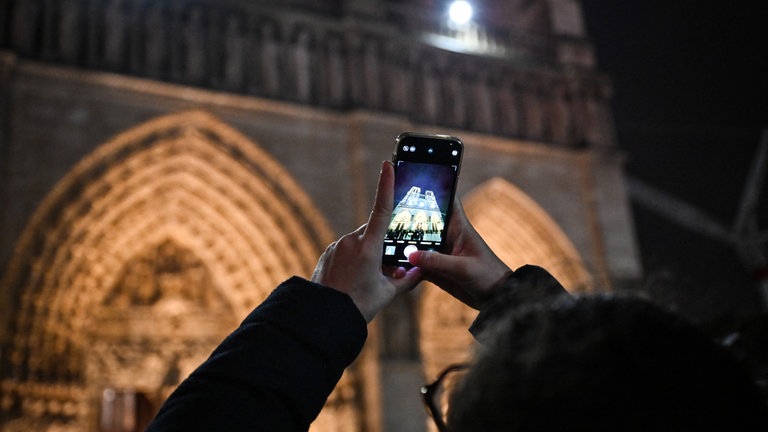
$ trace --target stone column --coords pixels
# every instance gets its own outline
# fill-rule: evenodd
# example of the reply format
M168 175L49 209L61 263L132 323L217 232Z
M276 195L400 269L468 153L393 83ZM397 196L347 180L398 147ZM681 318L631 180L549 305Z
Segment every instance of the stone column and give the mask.
M7 153L9 150L9 132L10 114L12 111L12 96L10 91L11 83L18 60L14 53L6 51L0 51L0 169L0 173L5 174L8 160ZM0 176L0 188L7 184L5 176Z
M289 55L285 64L285 73L292 78L289 87L291 97L301 102L307 103L311 101L313 89L313 45L312 36L307 28L297 28L292 38Z
M79 62L84 38L83 18L81 2L78 0L63 0L60 4L60 11L58 31L58 57L68 63L75 64Z
M379 108L381 105L382 96L381 79L382 81L381 68L381 55L379 42L372 39L365 39L363 42L363 68L365 103L366 108Z
M0 202L7 203L12 201L8 196L10 176L10 116L13 101L10 90L11 84L18 60L13 53L6 51L0 51ZM11 293L9 289L4 292L0 291L0 330L0 355L11 355L5 348L10 341L4 340L9 334L8 329L10 317L14 315L11 310ZM0 235L0 262L5 263L8 259L5 250L9 253L12 249L11 243L13 239L8 235ZM9 227L7 209L3 204L0 208L0 227ZM1 232L6 233L3 229Z
M339 35L332 34L325 37L323 42L324 48L321 57L323 61L322 67L320 67L322 75L325 78L320 86L322 88L323 102L331 106L338 107L345 105L346 99L346 91L347 85L344 64L344 55L342 41Z
M447 71L444 84L445 122L454 127L465 127L467 123L467 102L466 98L467 90L464 65L458 65Z
M11 35L13 49L23 56L32 54L36 48L35 43L35 36L40 28L41 10L40 0L25 0L16 2L16 6L13 16L13 21L14 25Z
M10 23L12 6L13 6L12 1L5 1L0 4L0 22L5 23ZM6 31L0 31L0 46L9 46L10 42L10 35L8 35Z
M568 145L572 143L572 121L569 103L569 95L567 85L563 82L557 82L554 87L551 94L549 116L549 120L551 132L551 140L558 145Z
M159 78L165 75L167 67L168 46L167 15L162 5L158 4L152 6L144 18L143 29L144 27L144 71L151 77Z
M417 88L416 95L419 112L415 112L415 116L418 120L430 123L437 123L441 97L440 90L439 79L436 72L436 66L431 59L425 58L423 62L420 66L419 84ZM418 101L419 96L422 100Z
M272 22L265 22L261 30L261 36L260 75L261 81L259 85L267 96L276 96L280 93L282 85L281 78L281 68L282 58L277 25Z
M544 120L544 112L543 107L544 101L542 85L539 81L539 77L529 76L523 90L522 101L523 99L525 127L524 136L533 140L543 140L545 135Z
M42 11L42 28L40 34L40 53L42 58L49 59L54 59L56 56L58 47L57 40L57 34L55 30L56 26L57 4L59 2L52 0L44 0Z
M95 23L96 28L102 27L103 35L103 50L100 55L103 64L109 69L118 70L122 68L126 64L128 35L127 34L127 26L129 18L125 10L125 6L123 0L110 0L106 5L104 11L104 16L101 27Z
M502 72L496 93L495 100L497 124L498 130L505 135L518 136L521 134L521 121L520 96L515 79L507 73Z
M226 87L232 89L239 89L243 86L244 70L244 57L245 42L242 22L236 15L228 15L226 22L226 33L224 51L224 82Z
M204 12L200 6L193 6L189 12L187 17L183 24L183 32L181 37L183 38L183 56L182 74L187 82L194 84L201 84L206 75L206 66L205 55L207 44L206 45L205 29L203 25L203 16Z
M363 103L364 99L364 80L361 73L363 61L362 58L363 42L360 35L352 33L347 34L347 45L348 49L347 60L347 74L349 77L349 96L351 105L359 105Z
M477 130L486 132L492 130L493 124L493 118L491 106L491 97L489 89L488 77L482 70L474 79L472 85L472 110L473 115L472 122L472 126Z
M387 101L387 108L398 113L409 114L413 111L412 102L414 95L412 74L410 57L411 53L409 48L395 42L391 42L387 47L388 71L385 78L388 81L387 90L384 95Z
M602 80L598 80L591 85L592 89L589 94L586 101L589 120L589 128L587 131L588 140L596 147L609 148L614 146L616 141L613 113L610 106L610 101L612 97L612 89L609 83Z

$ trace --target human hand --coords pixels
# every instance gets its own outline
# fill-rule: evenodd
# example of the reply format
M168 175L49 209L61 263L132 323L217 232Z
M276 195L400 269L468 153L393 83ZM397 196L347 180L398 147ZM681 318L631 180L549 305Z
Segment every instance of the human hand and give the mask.
M469 306L478 309L481 303L490 295L492 290L496 285L510 270L491 250L467 219L460 201L457 197L453 207L452 216L446 234L446 251L450 251L450 255L432 251L415 251L409 257L409 263L422 269L424 279L434 283L442 289Z
M368 322L398 295L415 287L421 281L421 270L417 268L406 269L402 267L387 268L388 275L382 274L382 261L381 256L384 239L393 209L394 193L394 168L390 161L385 161L382 166L374 205L367 223L355 231L344 236L329 246L320 258L311 279L313 281L348 294Z

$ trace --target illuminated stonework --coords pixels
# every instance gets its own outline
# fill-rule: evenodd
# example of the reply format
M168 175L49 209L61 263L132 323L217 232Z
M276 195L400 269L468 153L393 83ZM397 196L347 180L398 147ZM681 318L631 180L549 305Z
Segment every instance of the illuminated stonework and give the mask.
M494 178L477 187L463 199L468 218L498 256L509 266L514 269L526 264L535 264L547 269L551 273L571 292L578 292L587 290L592 286L591 279L576 249L554 220L540 206L521 190L512 184L500 178Z
M529 197L518 188L502 179L494 178L479 186L462 200L468 217L479 233L487 242L492 249L510 268L514 269L526 264L537 264L547 269L571 292L587 291L591 288L590 278L575 248L553 220ZM477 315L477 311L463 305L435 286L427 284L422 297L420 330L421 350L426 377L434 377L449 364L466 361L471 358L474 341L467 329Z
M47 196L22 234L1 289L14 291L19 302L9 323L8 354L3 357L0 402L5 413L15 413L16 419L7 423L4 430L94 430L97 426L101 393L104 388L127 388L141 392L157 405L193 369L230 330L281 281L293 274L310 275L318 256L333 237L325 221L290 175L250 140L206 113L193 111L158 118L116 136L79 163ZM354 390L338 391L330 399L343 419L323 419L329 430L341 430L332 425L342 422L355 425ZM346 375L340 388L354 388Z

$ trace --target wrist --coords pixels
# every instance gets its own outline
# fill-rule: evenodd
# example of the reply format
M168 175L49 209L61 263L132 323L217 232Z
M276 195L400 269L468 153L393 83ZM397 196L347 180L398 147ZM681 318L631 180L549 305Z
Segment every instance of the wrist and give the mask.
M480 310L482 310L484 305L490 302L499 295L499 293L507 290L507 282L515 275L515 271L508 269L499 277L495 279L497 280L486 289L483 290L476 300Z

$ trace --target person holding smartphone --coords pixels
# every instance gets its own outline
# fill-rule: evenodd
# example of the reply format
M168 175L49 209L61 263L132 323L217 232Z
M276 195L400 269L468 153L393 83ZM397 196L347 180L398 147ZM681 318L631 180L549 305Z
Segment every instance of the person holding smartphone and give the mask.
M451 260L460 260L460 266L445 271L446 262L429 251L412 254L413 266L382 267L381 250L393 209L394 193L394 168L392 162L386 160L382 165L374 204L367 223L331 244L321 256L310 280L294 277L284 282L244 320L242 324L220 344L208 359L186 378L165 402L147 431L191 430L259 430L292 431L306 430L317 415L345 369L358 356L367 336L367 324L397 296L412 289L427 276L436 281L446 281L456 275L455 282L444 285L455 295L473 305L478 304L499 279L510 276L509 270L488 248L459 211L454 213L455 219L448 229L456 254ZM427 274L419 265L434 269Z
M420 250L408 255L410 266L382 266L382 245L391 221L394 197L394 166L387 160L382 166L374 204L367 223L331 244L321 256L310 280L294 277L284 282L223 341L206 361L184 380L163 405L147 431L306 431L318 414L346 368L359 354L367 335L367 324L397 296L410 290L423 280L430 280L461 301L480 310L478 321L483 337L491 347L508 332L496 333L502 318L519 307L548 309L548 305L568 296L558 282L543 269L530 266L512 272L491 250L470 224L457 200L453 208L443 252ZM478 429L473 421L473 410L484 405L487 397L496 398L493 407L517 405L523 408L535 409L524 398L514 401L504 399L505 392L486 393L466 382L459 392L467 399L453 425L446 426L452 431L487 430L512 430L504 426L497 429ZM529 348L537 346L535 335L544 330L557 331L545 322L527 333L519 328L514 340ZM480 415L505 421L507 409L491 412L477 411ZM507 374L504 368L495 370L487 361L481 365L489 373ZM753 409L734 414L750 420L757 417ZM563 324L562 328L577 334L578 330ZM480 358L493 358L492 352L486 352ZM558 412L549 412L548 418L558 418ZM675 356L674 347L668 347L670 356ZM659 414L648 413L648 419Z

